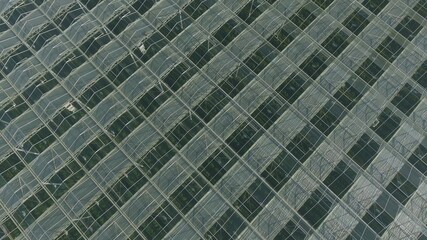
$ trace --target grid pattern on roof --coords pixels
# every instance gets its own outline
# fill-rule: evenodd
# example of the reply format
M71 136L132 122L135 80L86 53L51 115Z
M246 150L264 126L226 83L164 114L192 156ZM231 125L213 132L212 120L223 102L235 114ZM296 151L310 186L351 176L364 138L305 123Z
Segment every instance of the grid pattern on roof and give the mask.
M0 239L326 239L427 239L427 234L427 117L427 0L143 0L0 0Z

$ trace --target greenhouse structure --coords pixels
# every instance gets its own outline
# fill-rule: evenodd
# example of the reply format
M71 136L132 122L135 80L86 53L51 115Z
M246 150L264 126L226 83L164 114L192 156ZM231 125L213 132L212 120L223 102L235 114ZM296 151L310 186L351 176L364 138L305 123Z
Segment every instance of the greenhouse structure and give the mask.
M78 240L83 239L177 239L225 239L311 239L402 239L427 240L427 0L0 0L0 239Z

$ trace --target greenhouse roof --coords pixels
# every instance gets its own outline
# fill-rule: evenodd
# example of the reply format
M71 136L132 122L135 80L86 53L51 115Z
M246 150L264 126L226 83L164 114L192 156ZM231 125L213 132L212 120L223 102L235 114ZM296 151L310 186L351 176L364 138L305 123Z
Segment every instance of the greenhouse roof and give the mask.
M427 0L7 0L0 0L0 239L332 239L427 239Z

